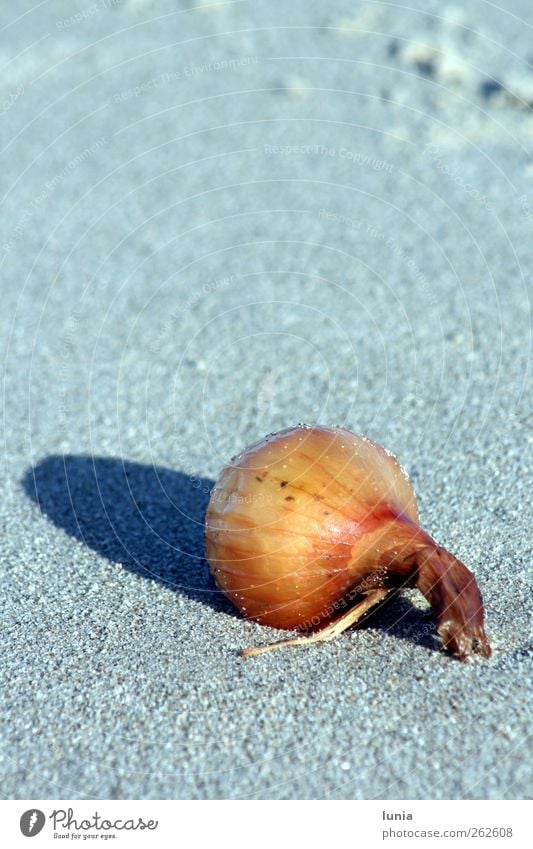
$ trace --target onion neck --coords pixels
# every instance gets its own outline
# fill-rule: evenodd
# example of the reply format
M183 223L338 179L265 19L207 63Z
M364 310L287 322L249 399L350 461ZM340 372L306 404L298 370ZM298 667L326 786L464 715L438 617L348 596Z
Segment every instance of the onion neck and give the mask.
M445 647L462 660L476 652L487 658L491 656L491 650L484 628L484 610L482 597L475 578L468 568L451 553L439 545L427 534L419 528L409 526L404 529L410 536L409 543L403 547L402 559L386 563L388 573L394 584L401 583L406 586L416 586L428 601L437 620L437 629Z

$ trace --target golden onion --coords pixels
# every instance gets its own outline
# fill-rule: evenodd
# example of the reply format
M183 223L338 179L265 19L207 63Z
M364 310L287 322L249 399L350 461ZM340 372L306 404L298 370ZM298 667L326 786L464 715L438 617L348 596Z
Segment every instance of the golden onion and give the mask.
M284 645L300 645L332 638L360 619L369 608L400 587L416 587L425 595L436 617L438 631L446 648L463 660L475 651L489 658L491 651L484 629L483 601L473 574L448 551L440 546L420 527L416 499L406 472L391 453L368 439L342 428L300 425L263 438L233 459L220 475L212 491L206 515L205 536L207 558L217 585L247 618L278 628L314 632L309 636L245 651L249 655Z

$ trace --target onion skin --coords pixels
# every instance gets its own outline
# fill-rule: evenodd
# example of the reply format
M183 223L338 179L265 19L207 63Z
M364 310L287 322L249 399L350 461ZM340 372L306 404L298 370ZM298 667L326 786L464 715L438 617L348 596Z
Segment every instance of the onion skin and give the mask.
M392 592L400 587L418 587L430 604L437 620L437 629L446 648L463 660L476 651L488 658L492 654L484 629L483 601L472 572L420 528L416 499L407 475L393 455L374 442L341 428L301 425L267 436L233 459L221 473L211 493L205 524L206 555L217 585L245 617L276 628L316 632L378 587Z

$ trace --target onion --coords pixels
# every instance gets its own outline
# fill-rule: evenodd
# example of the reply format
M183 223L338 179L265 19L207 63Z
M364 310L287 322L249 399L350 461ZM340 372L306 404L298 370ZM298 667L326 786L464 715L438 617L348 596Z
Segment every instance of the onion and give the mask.
M301 645L331 639L361 618L368 609L402 587L417 587L426 597L436 617L438 631L446 648L463 660L475 651L489 658L491 651L483 626L483 602L473 574L464 565L420 528L415 495L406 473L391 453L368 439L341 428L299 425L265 437L232 459L220 475L212 491L206 515L205 536L207 557L217 585L246 618L277 628L313 632L309 636L244 651L247 656L284 645Z

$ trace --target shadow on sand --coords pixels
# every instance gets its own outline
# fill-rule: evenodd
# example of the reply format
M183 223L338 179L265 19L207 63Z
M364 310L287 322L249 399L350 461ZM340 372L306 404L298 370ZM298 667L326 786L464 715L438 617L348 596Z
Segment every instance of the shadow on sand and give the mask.
M54 455L46 458L27 471L22 482L25 491L53 523L104 557L142 576L159 582L219 610L236 613L230 603L215 586L204 557L203 530L205 513L213 481L190 476L170 469L131 462L120 459L75 455Z

